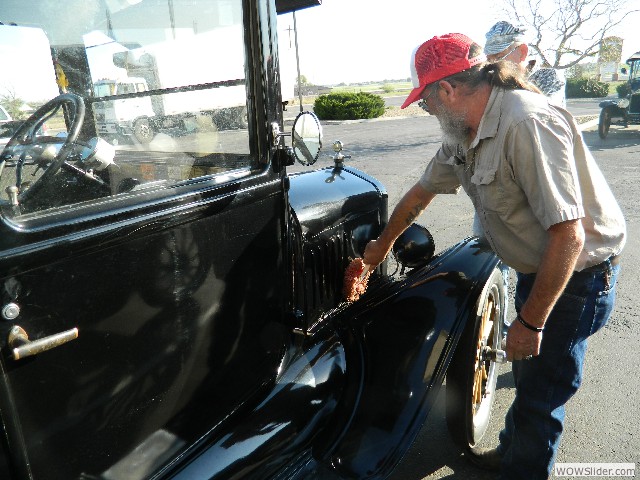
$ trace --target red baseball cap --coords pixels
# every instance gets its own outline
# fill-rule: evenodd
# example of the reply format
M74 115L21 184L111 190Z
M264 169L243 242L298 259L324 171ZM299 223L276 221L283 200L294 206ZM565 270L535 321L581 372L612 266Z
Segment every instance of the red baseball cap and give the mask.
M464 71L487 60L484 53L472 58L468 58L471 46L476 43L464 34L451 33L440 36L436 36L425 42L413 51L411 61L411 75L414 88L401 107L404 108L417 100L428 85L454 74Z

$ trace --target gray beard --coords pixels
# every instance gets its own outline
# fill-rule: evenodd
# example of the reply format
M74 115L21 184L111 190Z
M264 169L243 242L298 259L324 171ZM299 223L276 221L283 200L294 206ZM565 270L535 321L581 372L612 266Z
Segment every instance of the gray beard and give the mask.
M447 111L440 105L438 109L434 109L434 114L438 119L443 136L443 142L452 145L461 145L467 147L469 142L469 134L470 130L465 121L466 112L454 113Z

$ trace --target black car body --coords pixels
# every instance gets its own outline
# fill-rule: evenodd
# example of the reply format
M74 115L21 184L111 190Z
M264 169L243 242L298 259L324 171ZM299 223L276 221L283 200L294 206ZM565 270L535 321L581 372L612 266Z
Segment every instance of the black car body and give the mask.
M621 98L614 100L606 100L600 103L601 111L599 119L598 131L600 138L605 139L609 132L611 125L620 125L624 127L640 124L640 52L635 52L626 62L629 66L627 83L628 89L628 93Z
M449 421L454 436L463 447L478 440L494 394L496 364L491 360L500 339L505 302L501 266L494 253L472 237L435 254L428 233L415 225L401 238L394 249L405 266L401 275L389 275L384 264L373 273L367 293L354 304L342 300L343 270L383 228L388 216L386 188L363 172L342 165L287 175L296 153L309 164L318 156L319 127L308 114L298 118L291 141L280 133L283 121L278 64L276 4L266 0L5 0L0 4L1 40L25 62L14 64L14 80L47 101L19 129L1 154L0 250L2 297L0 328L0 414L3 432L0 449L0 479L313 478L321 468L346 478L384 478L392 471L417 434L446 375L452 393ZM149 132L148 140L101 138L95 124L99 103L148 101L169 105L166 97L181 98L180 129ZM157 89L97 98L91 82L129 74L121 53L139 64L164 54L170 70L154 73ZM218 128L213 114L238 106L247 109L247 128ZM57 136L34 135L45 121ZM163 124L159 113L146 127Z

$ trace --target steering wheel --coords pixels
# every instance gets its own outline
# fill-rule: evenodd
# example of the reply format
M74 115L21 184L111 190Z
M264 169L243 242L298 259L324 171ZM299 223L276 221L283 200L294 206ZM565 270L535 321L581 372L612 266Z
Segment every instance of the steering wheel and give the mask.
M71 152L74 143L77 139L83 123L85 114L85 106L81 97L75 94L65 93L54 98L38 109L18 128L5 147L5 151L10 150L13 145L29 143L33 135L44 122L48 118L56 112L62 105L66 104L70 106L69 113L71 119L71 126L68 130L68 134L56 156L50 162L40 177L27 189L19 193L18 197L19 203L26 201L39 191L58 171L65 162L67 157ZM21 170L27 152L23 152L18 163L17 183L20 184ZM22 186L18 184L15 186L19 188Z

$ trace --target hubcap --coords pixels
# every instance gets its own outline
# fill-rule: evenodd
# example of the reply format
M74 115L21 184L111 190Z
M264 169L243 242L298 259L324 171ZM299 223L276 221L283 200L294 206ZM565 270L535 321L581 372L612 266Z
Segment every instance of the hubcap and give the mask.
M472 409L475 424L475 417L482 418L488 413L484 410L491 407L491 403L490 399L495 385L497 373L497 363L485 357L483 353L487 348L492 349L500 348L500 339L496 332L499 332L500 313L499 298L499 294L497 286L493 286L489 293L487 300L482 311L481 323L479 328L476 349L476 357L473 392L472 399Z

